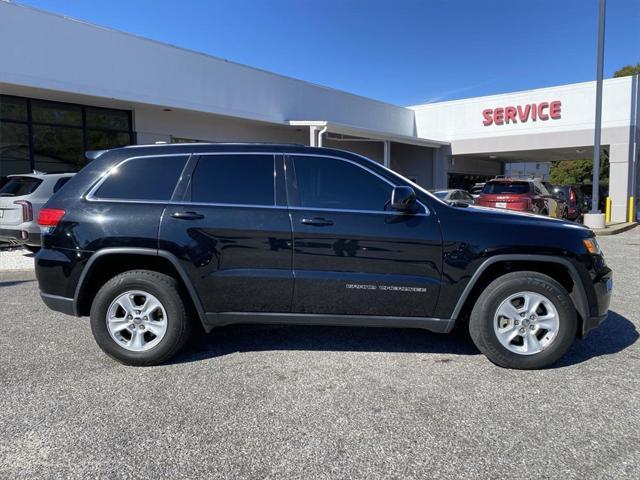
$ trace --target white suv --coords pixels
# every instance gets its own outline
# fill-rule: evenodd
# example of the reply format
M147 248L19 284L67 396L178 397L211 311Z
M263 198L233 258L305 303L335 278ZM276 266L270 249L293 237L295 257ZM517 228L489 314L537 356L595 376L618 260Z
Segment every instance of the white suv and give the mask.
M40 248L40 230L36 220L40 209L54 193L58 191L69 179L73 177L74 173L35 173L8 176L8 181L0 190L0 247L11 245L23 245L29 250L35 252Z

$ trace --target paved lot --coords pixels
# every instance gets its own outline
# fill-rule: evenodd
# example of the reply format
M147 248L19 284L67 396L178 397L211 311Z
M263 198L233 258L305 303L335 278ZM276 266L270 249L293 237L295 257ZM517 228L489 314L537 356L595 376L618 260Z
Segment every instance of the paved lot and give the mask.
M0 279L0 478L157 478L431 478L640 478L640 277L640 227L621 235L600 239L616 277L612 314L603 327L576 345L560 365L547 371L523 372L498 369L477 352L468 339L408 330L259 326L225 328L195 342L174 363L154 368L127 368L108 359L95 345L86 320L50 313L39 300L32 274L4 273Z

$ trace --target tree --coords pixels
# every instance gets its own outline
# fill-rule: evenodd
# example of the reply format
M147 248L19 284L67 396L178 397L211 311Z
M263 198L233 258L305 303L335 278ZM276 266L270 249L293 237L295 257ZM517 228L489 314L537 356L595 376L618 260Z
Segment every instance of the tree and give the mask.
M615 78L629 76L636 74L640 74L640 63L638 63L634 66L635 65L627 65L614 72L613 77Z
M551 183L556 184L591 184L592 177L593 163L592 159L581 159L577 160L563 160L551 162L549 178ZM600 173L600 185L608 185L609 175L609 163L605 158L601 158Z

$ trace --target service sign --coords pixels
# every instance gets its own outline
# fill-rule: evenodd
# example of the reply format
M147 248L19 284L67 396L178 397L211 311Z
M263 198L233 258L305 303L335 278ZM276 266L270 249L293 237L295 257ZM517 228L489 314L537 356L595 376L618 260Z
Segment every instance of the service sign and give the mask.
M544 102L521 105L499 107L482 110L483 126L497 125L501 125L553 120L561 119L561 109L562 105L560 100L556 100L549 102Z

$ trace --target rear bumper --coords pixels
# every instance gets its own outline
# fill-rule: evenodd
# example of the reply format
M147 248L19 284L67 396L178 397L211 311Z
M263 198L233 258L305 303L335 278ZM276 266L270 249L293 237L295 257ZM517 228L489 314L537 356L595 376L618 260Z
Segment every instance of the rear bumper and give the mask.
M69 315L76 316L75 311L73 298L69 298L53 295L47 294L40 292L40 295L43 301L50 309Z
M0 243L7 243L15 245L22 245L26 244L35 246L39 246L41 243L41 238L40 233L31 233L26 230L18 228L11 229L5 228L0 228Z

